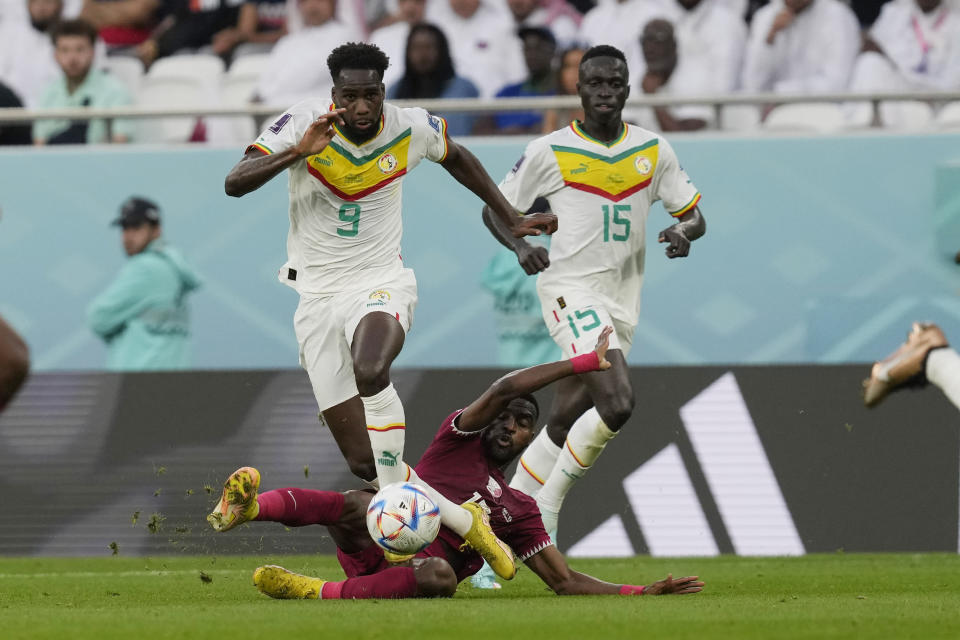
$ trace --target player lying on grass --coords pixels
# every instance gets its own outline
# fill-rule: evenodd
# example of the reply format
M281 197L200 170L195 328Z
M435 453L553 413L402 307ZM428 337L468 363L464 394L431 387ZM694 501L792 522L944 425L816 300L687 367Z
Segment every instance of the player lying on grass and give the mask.
M470 405L449 415L417 465L416 473L453 502L468 501L483 507L497 536L508 543L520 558L558 595L588 594L683 594L699 592L703 586L696 576L660 580L644 586L611 584L572 570L546 533L535 500L509 487L501 470L519 455L532 439L540 408L531 393L551 383L574 374L607 369L611 364L605 359L611 328L601 333L595 351L570 359L519 370L500 378ZM289 488L257 493L261 475L254 469L245 466L228 477L217 513L232 527L249 520L276 521L288 526L325 525L338 548L337 557L348 578L340 582L300 575L274 565L257 568L253 579L259 590L271 597L289 599L319 599L390 598L453 596L458 582L475 573L483 563L478 554L462 545L463 539L444 526L435 541L415 557L400 564L389 564L366 530L365 513L373 494L363 491L336 492Z

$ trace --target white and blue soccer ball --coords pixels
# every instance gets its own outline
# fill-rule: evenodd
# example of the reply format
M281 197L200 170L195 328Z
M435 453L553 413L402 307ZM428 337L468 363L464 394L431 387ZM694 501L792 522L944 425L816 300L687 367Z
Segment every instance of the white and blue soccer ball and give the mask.
M439 506L431 499L422 486L407 482L398 482L388 485L375 494L368 507L366 519L368 530L374 542L384 550L403 555L414 554L429 546L436 539L441 523Z

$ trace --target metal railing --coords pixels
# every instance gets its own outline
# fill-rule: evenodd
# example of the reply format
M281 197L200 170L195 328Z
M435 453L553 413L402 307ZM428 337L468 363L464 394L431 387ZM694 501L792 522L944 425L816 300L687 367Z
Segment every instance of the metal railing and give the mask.
M718 120L723 107L733 105L752 105L757 106L808 103L870 102L876 114L882 102L918 101L933 103L960 101L960 91L934 91L909 93L854 93L842 92L807 94L741 93L718 95L665 96L646 96L630 99L627 103L628 108L688 105L709 105L716 110ZM247 106L173 107L155 108L140 106L105 108L83 108L46 109L0 108L0 124L11 124L52 119L80 120L105 119L141 119L183 117L269 117L283 112L289 105L252 104ZM531 111L544 111L554 109L578 109L581 105L578 96L554 96L492 99L484 98L406 100L391 100L391 104L401 107L422 107L432 112L455 113L469 112L476 113Z

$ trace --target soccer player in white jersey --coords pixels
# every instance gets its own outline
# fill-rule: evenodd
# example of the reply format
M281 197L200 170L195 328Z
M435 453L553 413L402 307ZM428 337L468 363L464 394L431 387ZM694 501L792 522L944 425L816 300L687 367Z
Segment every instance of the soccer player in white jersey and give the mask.
M599 45L587 51L580 62L578 88L586 118L531 142L499 187L507 199L518 210L527 210L538 196L546 197L560 224L548 252L510 235L505 227L485 209L484 218L496 238L515 251L527 274L541 272L537 282L543 317L556 343L569 359L588 351L605 325L614 326L607 357L613 366L601 377L588 372L560 381L547 424L521 458L511 486L537 498L547 531L555 531L562 500L575 481L581 477L632 414L634 400L625 360L638 319L644 268L646 219L651 205L659 200L678 222L661 232L658 241L669 243L665 254L670 258L688 256L690 242L705 234L705 222L697 206L701 196L680 165L672 148L661 135L623 122L620 115L630 90L625 55L613 46Z
M296 103L261 134L225 179L226 194L238 197L255 190L284 170L289 169L290 226L287 242L288 260L280 272L280 279L298 291L301 299L293 321L300 348L300 363L307 371L324 421L330 428L353 473L367 481L378 480L381 486L410 479L412 471L402 460L405 418L401 401L390 380L390 366L402 348L418 296L413 271L404 267L401 256L401 189L403 177L425 158L441 164L453 177L481 198L516 236L550 233L557 227L553 214L519 217L473 154L447 137L445 121L419 108L399 108L384 103L383 74L389 62L385 54L372 44L350 43L335 48L326 61L333 79L332 99L318 98ZM498 574L509 579L515 571L511 556L478 514L443 500L439 495L442 520L485 556ZM228 528L231 513L215 510L210 519L215 528Z

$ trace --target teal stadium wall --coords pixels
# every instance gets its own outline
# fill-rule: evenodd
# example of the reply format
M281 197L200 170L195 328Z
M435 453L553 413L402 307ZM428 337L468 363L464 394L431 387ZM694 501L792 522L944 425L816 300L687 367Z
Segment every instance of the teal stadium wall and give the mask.
M686 260L667 260L658 246L649 244L642 316L629 361L634 364L695 364L852 362L873 360L899 342L912 319L939 321L949 334L960 337L960 268L952 262L960 241L960 134L911 136L865 135L831 138L787 138L676 137L672 141L686 169L702 192L708 233ZM287 213L286 181L282 178L239 200L223 194L223 178L241 151L179 148L166 150L73 148L0 152L0 312L27 337L37 370L101 369L105 351L84 325L85 304L106 285L123 261L117 230L107 226L124 197L139 193L161 203L167 236L185 252L206 282L194 300L194 366L199 369L296 367L297 353L291 326L296 294L276 281L276 272L284 260ZM480 222L480 202L433 164L425 163L405 180L404 259L417 273L421 293L415 323L398 365L422 367L497 366L492 299L479 285L480 271L498 247ZM522 153L523 142L469 140L468 144L498 181ZM649 237L671 222L658 204L649 216Z

